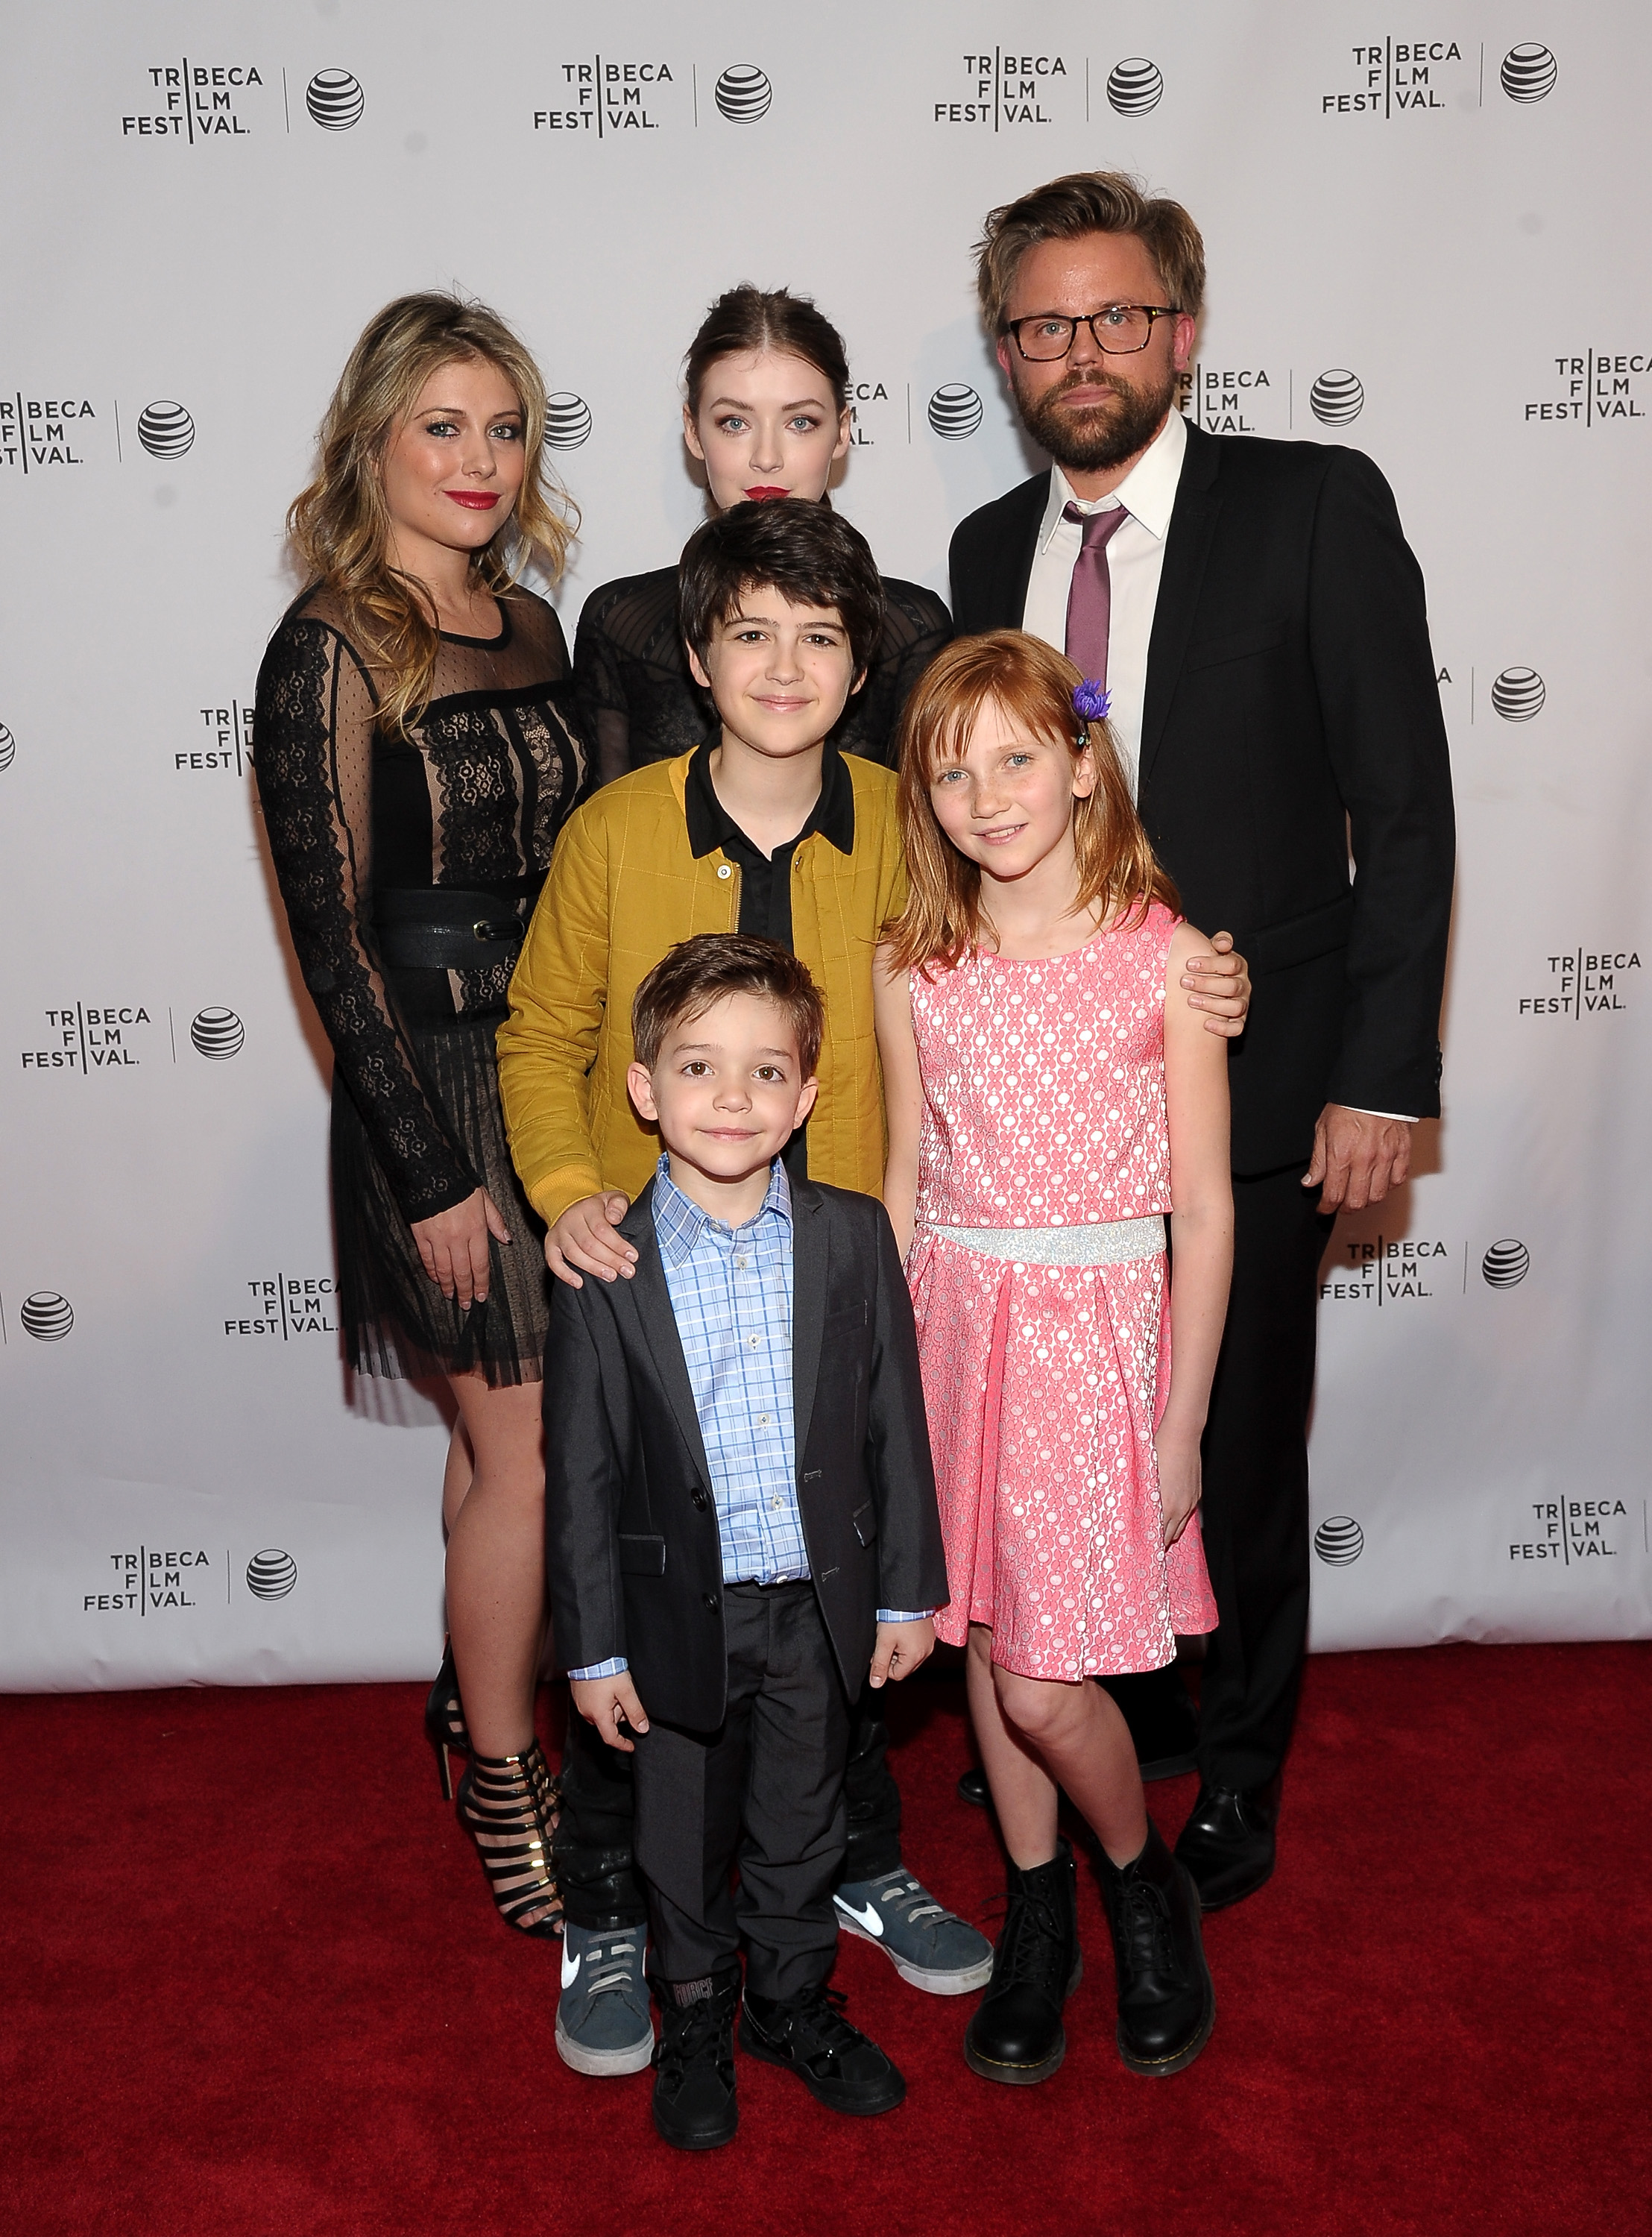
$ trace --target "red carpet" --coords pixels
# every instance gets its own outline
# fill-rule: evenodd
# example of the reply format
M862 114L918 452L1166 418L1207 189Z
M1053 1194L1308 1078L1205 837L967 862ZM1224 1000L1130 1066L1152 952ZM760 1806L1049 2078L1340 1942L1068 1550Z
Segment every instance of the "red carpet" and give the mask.
M1112 2049L1110 1963L1093 1881L1080 1871L1087 1978L1068 2008L1069 2058L1048 2086L1009 2092L971 2076L958 2049L967 2005L910 1992L869 1946L845 1942L836 1976L852 2010L905 2069L908 2102L880 2122L836 2120L779 2072L741 2062L742 2133L724 2152L688 2160L654 2138L647 2076L598 2083L563 2070L551 2047L557 1954L495 1924L474 1857L440 1802L411 1687L184 1692L0 1700L8 1778L0 1967L6 2018L0 2086L0 2226L6 2233L234 2237L464 2231L466 2237L629 2237L629 2233L981 2233L981 2237L1383 2237L1383 2233L1646 2232L1652 2155L1647 2103L1649 1913L1643 1776L1652 1655L1642 1646L1449 1649L1314 1660L1287 1793L1280 1869L1260 1897L1207 1923L1219 2009L1212 2045L1188 2074L1161 2084L1129 2076ZM897 1720L911 1864L960 1909L982 1917L999 1883L989 1826L951 1793L967 1754L959 1686L917 1681ZM1173 1835L1193 1792L1190 1781L1152 1791L1155 1815Z

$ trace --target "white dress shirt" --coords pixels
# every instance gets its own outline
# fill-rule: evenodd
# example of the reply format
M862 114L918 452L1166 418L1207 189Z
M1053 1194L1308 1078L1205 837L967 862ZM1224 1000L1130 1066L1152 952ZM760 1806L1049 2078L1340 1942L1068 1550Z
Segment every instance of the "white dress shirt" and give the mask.
M1162 567L1165 543L1186 449L1186 426L1181 411L1171 409L1164 426L1114 492L1097 500L1078 499L1059 465L1051 468L1050 496L1040 530L1027 592L1022 627L1064 652L1067 610L1073 567L1082 547L1083 530L1062 516L1069 502L1086 514L1122 506L1130 517L1111 537L1106 551L1110 591L1107 683L1113 699L1109 721L1122 753L1131 794L1136 791L1148 655Z
M1050 490L1031 567L1022 624L1024 630L1064 652L1068 601L1073 569L1083 544L1081 526L1063 518L1070 502L1085 515L1121 506L1130 517L1113 533L1106 550L1110 590L1107 683L1111 699L1109 722L1121 750L1132 798L1137 791L1148 658L1168 531L1186 451L1186 424L1181 411L1172 408L1163 427L1112 494L1099 499L1079 499L1058 465L1050 470ZM1374 1112L1366 1114L1416 1123L1413 1114Z

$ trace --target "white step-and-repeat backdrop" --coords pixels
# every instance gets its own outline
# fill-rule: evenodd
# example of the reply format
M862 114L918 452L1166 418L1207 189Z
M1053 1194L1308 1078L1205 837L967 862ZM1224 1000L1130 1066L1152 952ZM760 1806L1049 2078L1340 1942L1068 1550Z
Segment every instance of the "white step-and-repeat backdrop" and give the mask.
M559 598L569 634L592 586L670 560L701 514L677 425L679 359L709 298L738 279L812 291L850 340L856 436L838 498L886 568L942 589L951 525L1029 470L973 310L970 247L988 206L1068 168L1128 166L1188 202L1207 233L1211 301L1185 406L1207 428L1364 447L1388 473L1425 572L1461 814L1462 866L1446 1031L1445 1122L1425 1131L1420 1178L1376 1216L1343 1222L1326 1263L1313 1466L1318 1646L1652 1632L1647 1501L1651 913L1648 904L1652 365L1643 168L1652 19L1632 1L1355 7L1333 0L959 9L932 0L756 15L745 8L362 0L129 7L63 0L11 19L0 97L4 314L0 325L0 1686L58 1688L423 1675L440 1649L440 1422L405 1385L347 1386L334 1326L325 1156L327 1053L293 970L260 841L249 707L261 645L291 592L280 530L332 380L366 315L402 290L455 284L515 320L557 391L556 462L584 511L583 539Z

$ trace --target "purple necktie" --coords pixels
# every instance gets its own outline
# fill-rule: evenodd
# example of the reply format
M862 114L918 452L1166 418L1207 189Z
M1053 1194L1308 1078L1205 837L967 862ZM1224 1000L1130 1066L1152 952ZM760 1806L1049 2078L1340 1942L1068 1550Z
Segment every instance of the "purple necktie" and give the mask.
M1086 678L1104 688L1107 677L1110 606L1110 579L1106 550L1109 540L1129 515L1122 505L1086 515L1070 502L1063 509L1063 519L1082 525L1083 544L1073 567L1066 616L1066 654Z

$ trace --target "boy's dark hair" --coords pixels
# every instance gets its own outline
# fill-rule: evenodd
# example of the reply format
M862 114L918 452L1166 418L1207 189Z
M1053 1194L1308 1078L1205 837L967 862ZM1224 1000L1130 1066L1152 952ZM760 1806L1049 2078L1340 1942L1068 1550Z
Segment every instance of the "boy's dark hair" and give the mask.
M884 617L883 587L865 539L846 519L825 505L804 499L785 498L739 504L701 526L686 544L679 566L679 612L682 635L702 664L714 635L750 587L772 586L793 604L836 609L846 633L857 675L869 668L880 640Z
M814 1075L824 1034L825 1002L805 965L792 953L767 939L738 934L704 934L676 944L642 981L633 1000L632 1028L636 1060L651 1071L671 1025L697 1018L725 997L743 993L772 1001L783 1010L796 1037L804 1080Z

